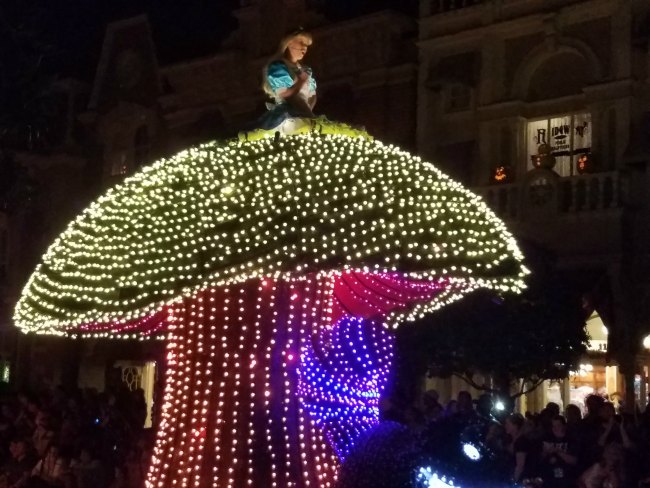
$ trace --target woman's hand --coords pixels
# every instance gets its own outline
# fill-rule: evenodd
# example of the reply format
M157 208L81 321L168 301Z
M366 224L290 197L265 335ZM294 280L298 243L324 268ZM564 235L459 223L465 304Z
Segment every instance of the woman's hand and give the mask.
M277 94L283 99L288 100L298 94L301 90L304 84L308 82L310 76L308 72L304 71L300 71L296 74L296 78L294 83L291 87L278 91Z

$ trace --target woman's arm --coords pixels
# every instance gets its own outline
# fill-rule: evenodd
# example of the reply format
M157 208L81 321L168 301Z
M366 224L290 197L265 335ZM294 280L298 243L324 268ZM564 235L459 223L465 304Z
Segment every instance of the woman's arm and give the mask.
M573 465L577 464L577 456L568 453L560 450L559 449L556 453L565 463L569 465Z
M598 440L598 444L600 447L604 447L606 443L606 441L613 427L614 423L615 422L613 418L609 420L604 429Z
M527 453L522 451L523 452L515 452L515 467L513 477L516 482L520 481L521 476L522 476L525 464Z
M599 472L599 467L597 463L583 472L579 479L578 484L579 488L598 488L598 482L602 480L602 476Z
M283 99L287 100L298 94L301 90L304 84L308 82L309 76L307 72L302 72L297 75L297 79L295 81L292 86L278 90L277 95Z
M622 421L619 425L619 428L624 448L629 449L633 448L633 444L630 439L624 424Z
M580 477L578 485L581 488L599 488L603 487L612 488L621 488L621 480L618 474L611 470L603 467L597 463L586 470Z
M309 78L308 73L301 73L295 78L291 73L287 65L282 60L277 60L270 63L266 69L266 84L270 92L274 97L279 98L286 99L290 98L299 92Z
M311 70L306 67L293 76L286 64L282 61L275 61L268 65L266 81L275 98L287 102L292 108L292 116L307 117L314 117L312 109L315 103L315 82L311 76ZM302 94L305 90L307 83L310 90L310 96L308 100Z
M38 461L38 462L34 467L31 472L31 476L37 476L41 473L43 465L43 461L42 459Z

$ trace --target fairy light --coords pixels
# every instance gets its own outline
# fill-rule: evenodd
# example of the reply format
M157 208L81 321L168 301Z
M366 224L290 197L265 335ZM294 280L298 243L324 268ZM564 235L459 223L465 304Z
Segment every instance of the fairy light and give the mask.
M453 481L445 476L439 474L430 467L421 467L418 471L416 479L418 488L462 488L457 485L455 485Z
M472 443L464 443L462 446L463 453L472 461L477 461L481 459L481 454L479 449Z
M252 137L248 140L206 143L152 164L103 195L69 225L48 250L27 283L14 312L15 324L24 332L85 337L160 338L168 340L166 382L157 437L147 479L148 488L215 486L334 487L339 459L345 457L358 435L377 421L377 404L391 360L389 329L451 303L477 288L519 292L527 272L521 263L522 256L511 234L483 201L421 159L337 123L322 123L318 131L275 139ZM384 331L368 318L380 318Z
M355 441L361 433L378 423L379 419L379 398L385 387L392 359L393 340L391 335L378 324L354 318L348 318L339 322L327 333L319 334L318 340L310 342L302 351L299 393L304 407L324 431L337 453L339 459L343 460L351 450Z
M152 164L109 191L81 214L50 247L23 291L14 315L16 325L26 332L98 337L162 335L163 307L208 286L222 286L264 276L287 277L313 270L399 271L414 279L424 280L445 275L482 287L518 291L522 286L521 254L511 234L483 201L418 157L366 137L340 135L346 130L333 123L328 132L297 135L275 141L269 139L207 143ZM427 303L414 312L389 317L388 326L423 315L441 303Z
M378 422L378 402L386 381L392 355L392 336L380 323L369 318L444 295L455 286L449 279L412 281L397 273L339 272L302 275L291 279L259 278L221 288L210 288L183 299L172 307L168 318L170 328L168 385L163 413L164 428L159 429L157 446L148 479L148 487L201 486L208 471L212 486L298 486L298 476L304 486L333 487L336 480L338 464L352 448L357 437ZM260 458L268 459L266 468L257 462Z

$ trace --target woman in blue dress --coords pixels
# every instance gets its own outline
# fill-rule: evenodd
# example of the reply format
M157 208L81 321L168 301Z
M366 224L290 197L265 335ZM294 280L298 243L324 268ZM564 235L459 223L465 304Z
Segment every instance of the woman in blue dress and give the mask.
M309 120L315 117L312 110L316 102L316 83L311 69L301 63L312 41L312 34L300 29L286 36L281 42L277 53L264 68L264 77L263 90L274 100L266 105L269 110L258 122L258 128L283 132L292 132L300 126L308 124Z

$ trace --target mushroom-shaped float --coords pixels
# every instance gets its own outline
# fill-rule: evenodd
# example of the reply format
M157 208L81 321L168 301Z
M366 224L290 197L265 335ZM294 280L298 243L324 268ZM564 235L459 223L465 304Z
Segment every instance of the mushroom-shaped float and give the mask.
M15 322L24 332L82 337L162 337L167 339L167 374L155 448L147 480L148 487L327 487L335 484L338 463L361 432L378 422L378 401L391 363L391 328L439 308L478 288L519 291L525 271L515 239L482 200L420 158L339 124L322 122L317 130L287 136L206 143L154 163L107 192L82 213L49 248L24 290L15 310Z

